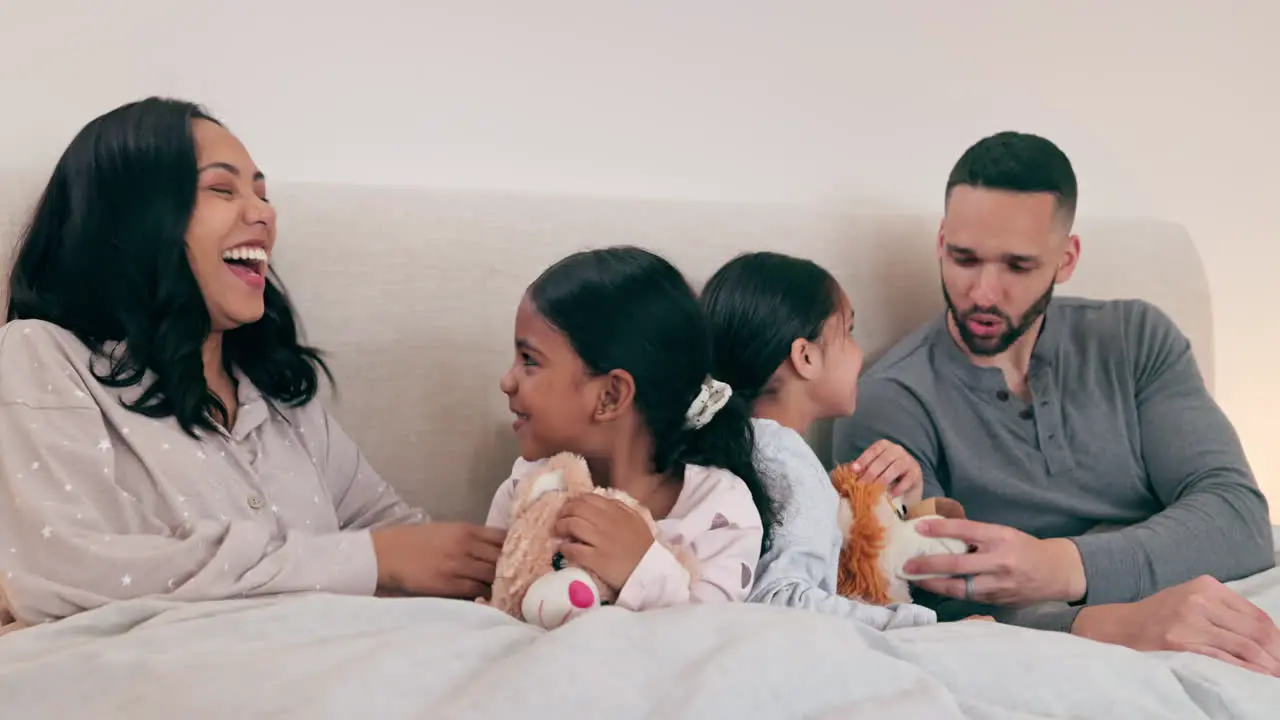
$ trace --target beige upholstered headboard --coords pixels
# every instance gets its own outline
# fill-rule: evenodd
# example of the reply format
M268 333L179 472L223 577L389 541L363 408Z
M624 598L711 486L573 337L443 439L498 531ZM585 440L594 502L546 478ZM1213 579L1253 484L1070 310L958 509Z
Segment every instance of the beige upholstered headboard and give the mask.
M496 383L511 361L514 306L528 283L548 264L574 249L611 244L634 243L664 254L684 270L697 288L719 264L742 250L773 249L811 257L830 269L845 287L858 312L858 337L871 358L941 307L934 247L937 214L883 214L837 207L737 205L386 188L273 183L272 196L281 218L275 265L296 302L309 339L326 350L340 385L334 411L380 471L409 498L439 518L480 520L515 456L506 401ZM1169 312L1190 336L1203 371L1212 382L1212 326L1207 283L1201 262L1187 233L1177 225L1151 220L1082 218L1078 225L1084 250L1078 275L1058 292L1098 297L1143 297ZM6 252L43 178L0 178L0 227L7 227L3 245ZM815 446L826 456L825 426L812 433Z

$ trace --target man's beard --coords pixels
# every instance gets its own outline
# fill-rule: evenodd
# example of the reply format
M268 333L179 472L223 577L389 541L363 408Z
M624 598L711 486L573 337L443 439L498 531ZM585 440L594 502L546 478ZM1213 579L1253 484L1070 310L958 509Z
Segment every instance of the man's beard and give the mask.
M1051 282L1044 292L1022 315L1017 324L1004 312L995 306L983 307L974 306L962 313L955 304L946 289L944 281L942 288L943 294L961 340L970 353L977 356L988 357L999 355L1008 349L1023 336L1044 313L1050 303L1056 283ZM967 319L974 314L991 315L1000 318L1006 328L1004 332L994 337L979 337L970 332Z

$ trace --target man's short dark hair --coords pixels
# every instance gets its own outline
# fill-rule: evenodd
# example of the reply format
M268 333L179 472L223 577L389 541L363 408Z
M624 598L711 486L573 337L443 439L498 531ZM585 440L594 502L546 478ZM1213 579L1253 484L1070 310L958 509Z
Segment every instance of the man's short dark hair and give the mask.
M1046 192L1056 196L1058 209L1070 225L1074 218L1078 198L1077 181L1070 161L1063 151L1048 139L1033 134L1010 131L1003 131L981 139L966 150L955 164L948 179L945 195L948 199L953 188L959 185L1027 193Z

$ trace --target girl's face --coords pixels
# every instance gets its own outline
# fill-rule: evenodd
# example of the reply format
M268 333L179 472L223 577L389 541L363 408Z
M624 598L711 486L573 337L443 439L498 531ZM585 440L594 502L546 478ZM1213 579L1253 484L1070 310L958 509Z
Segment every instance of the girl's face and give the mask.
M819 411L819 417L841 417L850 415L855 411L858 380L863 361L863 352L853 337L854 313L847 297L842 291L837 309L824 324L821 339L823 367L820 374L813 383L811 396Z
M515 417L513 424L523 458L532 462L567 450L589 457L589 443L596 429L591 420L598 406L600 379L592 378L566 336L545 320L526 295L517 309L515 325L515 358L512 366L500 380L500 389L509 397L509 406Z
M266 199L265 179L242 144L225 128L205 120L195 120L192 126L196 149L198 174L197 197L185 237L189 262L210 314L214 331L224 331L259 320L264 312L264 294L268 264L276 236L276 214Z

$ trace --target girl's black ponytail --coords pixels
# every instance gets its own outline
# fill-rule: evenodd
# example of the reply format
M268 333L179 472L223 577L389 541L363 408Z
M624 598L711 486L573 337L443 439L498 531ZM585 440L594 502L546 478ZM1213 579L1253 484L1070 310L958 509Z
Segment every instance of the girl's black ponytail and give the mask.
M750 491L755 505L761 517L764 533L761 552L766 552L771 545L772 532L776 519L775 502L768 493L755 464L755 441L750 407L744 399L734 393L702 427L685 427L681 433L681 443L676 447L673 463L681 466L690 464L722 468L741 478ZM704 385L714 385L709 379Z
M764 524L764 549L770 545L775 509L754 466L754 437L749 404L733 393L704 426L694 428L687 417L691 406L713 376L711 332L695 292L677 268L660 256L641 248L622 246L577 252L552 265L530 286L529 295L539 314L565 335L591 374L604 374L619 368L631 374L636 384L635 403L650 432L653 447L653 472L679 474L689 464L721 468L738 476L748 486Z

